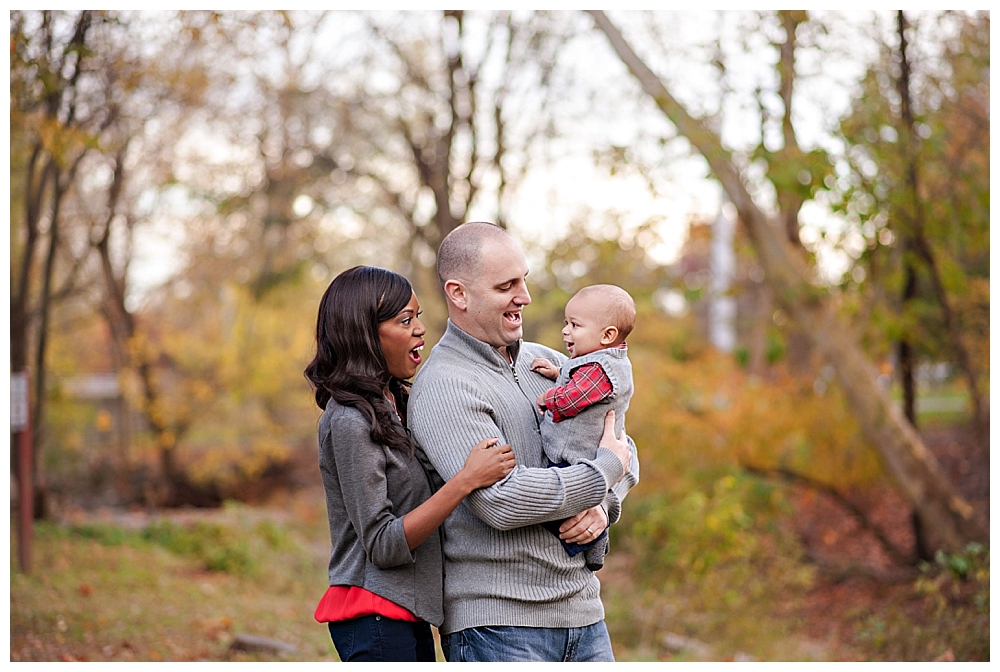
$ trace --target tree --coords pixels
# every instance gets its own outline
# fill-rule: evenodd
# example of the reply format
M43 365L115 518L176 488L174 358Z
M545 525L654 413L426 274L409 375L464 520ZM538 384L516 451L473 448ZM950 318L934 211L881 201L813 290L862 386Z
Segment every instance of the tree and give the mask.
M11 120L31 138L32 120L38 130L27 172L26 231L21 275L28 280L39 220L48 224L49 253L44 271L36 359L36 408L40 409L47 394L44 378L51 280L57 251L72 263L68 278L79 280L75 301L98 309L108 322L115 365L121 373L135 372L142 389L140 406L162 449L164 478L176 488L183 481L169 460L172 448L183 431L183 423L174 423L163 412L156 370L160 358L136 316L136 298L130 288L130 271L136 228L149 221L140 203L145 190L170 178L164 167L172 132L198 102L206 84L198 60L198 21L211 15L195 14L182 18L155 14L148 23L138 14L84 12L76 14L27 12L17 17L12 43L19 57L11 73L18 76L11 101L18 106ZM39 89L47 92L44 106L35 112L41 119L21 119L30 110ZM68 25L76 26L68 43L62 33ZM155 36L166 25L171 39ZM18 289L26 297L28 288L23 280ZM39 411L34 415L44 427L44 415ZM20 318L12 323L12 330L20 326ZM19 296L17 311L25 304Z
M956 492L937 461L878 384L876 370L861 347L855 330L843 320L828 297L811 282L806 261L800 251L789 245L781 217L771 216L757 203L730 151L726 149L718 133L704 120L692 115L638 55L613 23L601 11L591 11L591 15L623 63L638 81L642 89L702 156L734 205L748 233L778 304L808 334L813 345L831 366L866 437L878 449L895 481L924 522L926 528L942 547L958 550L968 541L986 539L987 531L971 507Z
M342 258L372 259L412 277L431 324L443 327L443 303L432 266L439 241L478 208L481 216L505 225L504 201L528 165L527 147L545 128L544 89L557 39L546 38L538 25L546 16L448 11L409 13L404 17L363 12L270 12L220 15L218 25L238 38L223 44L212 64L214 114L202 129L227 149L212 155L195 145L181 182L188 193L216 214L213 229L245 242L257 263L250 264L257 294L310 267L332 270ZM356 254L342 255L345 244Z
M439 34L440 51L425 54L427 43L409 24L383 25L359 14L373 39L343 63L337 51L321 53L333 15L274 12L223 15L197 12L171 18L188 38L183 54L165 60L196 65L205 107L186 106L183 122L171 127L174 145L155 148L139 127L121 125L117 153L107 156L113 177L108 186L106 216L93 222L94 240L107 293L104 307L121 363L136 374L137 400L153 432L165 489L154 497L161 503L213 500L215 493L199 492L177 461L179 445L194 425L204 428L208 410L236 406L249 416L277 406L269 392L245 394L254 387L238 363L255 361L270 336L261 331L274 301L333 268L378 257L382 265L398 264L393 248L400 242L405 254L433 260L431 245L464 219L487 165L476 157L484 151L475 130L485 120L475 119L477 74L486 56L464 35L461 11L421 26ZM179 187L192 205L178 296L216 306L218 313L165 320L174 310L169 291L145 310L159 313L156 324L128 305L128 244L133 228L154 220L153 213L139 208L141 192L164 194ZM162 166L160 173L129 185L127 157L138 145L154 151L145 158ZM388 93L381 89L380 71L402 84ZM421 193L435 194L435 209L420 206ZM197 346L183 335L184 330L209 337ZM114 236L127 252L114 258ZM352 224L363 226L364 236L347 233ZM126 97L116 103L125 110L133 103ZM440 127L443 115L451 115L447 130ZM324 67L345 77L324 77ZM491 155L495 163L503 153L498 147ZM156 105L173 105L165 95ZM353 243L360 253L346 252Z
M531 62L532 21L503 12L467 18L462 11L414 15L415 21L357 13L82 12L16 12L12 14L12 252L12 366L33 365L34 417L44 427L46 356L54 300L72 297L72 311L99 310L108 326L114 366L152 434L161 479L152 503L218 499L211 491L199 493L178 461L178 450L193 427L204 426L209 409L236 408L262 420L260 433L272 438L281 432L282 399L291 383L282 374L277 392L232 363L263 357L271 341L264 329L288 306L290 290L310 291L344 265L372 263L429 271L437 242L468 215L472 203L496 201L485 210L500 214L504 192L515 184L527 161L505 147L512 137L524 139L543 126L526 124L511 103L515 87L530 90L550 66ZM162 292L141 294L136 290L135 247L143 232L165 226L186 231L181 273ZM197 297L204 314L184 315L183 303ZM435 281L421 277L427 303L437 294ZM184 331L206 335L202 343L186 340ZM330 35L341 18L348 24L346 33ZM524 106L537 111L537 96ZM236 319L216 321L234 311ZM516 62L523 72L511 77Z
M984 95L988 95L988 15L950 15L923 19L935 33L949 35L939 60L919 52L920 43L909 44L910 28L904 14L897 13L896 43L883 45L881 59L872 65L862 83L862 94L839 128L848 146L849 186L832 194L837 208L865 238L866 246L857 263L859 281L846 276L845 286L856 286L879 334L897 341L898 365L907 417L916 424L914 368L919 360L954 361L968 384L977 439L988 456L988 407L981 381L988 370L988 356L976 356L988 341L989 213L988 139L989 117Z
M115 25L124 29L121 35L109 35L94 50L94 59L108 96L104 104L115 113L116 121L102 145L98 168L103 168L111 178L80 194L82 218L87 220L103 293L99 308L109 327L112 349L120 376L153 436L159 460L159 474L149 478L143 489L152 504L218 503L217 495L195 485L175 460L176 448L191 425L191 417L170 404L167 391L172 363L155 337L156 328L144 320L132 286L131 270L137 232L155 222L160 208L148 205L149 196L174 180L173 143L190 126L205 97L209 83L206 73L205 37L218 20L212 13L197 12L188 14L151 16L148 23L142 15L124 14L115 17ZM149 37L141 41L142 34L165 29L171 38Z
M106 15L88 10L76 13L16 11L11 13L11 185L12 189L11 266L11 371L32 370L31 416L37 429L33 435L33 473L38 474L38 457L44 440L47 358L50 319L55 301L77 292L76 282L86 254L70 244L72 222L66 221L65 206L79 180L81 164L115 120L113 109L103 104L103 90L93 76L90 54L94 33L109 22ZM36 513L45 515L44 498L37 497Z

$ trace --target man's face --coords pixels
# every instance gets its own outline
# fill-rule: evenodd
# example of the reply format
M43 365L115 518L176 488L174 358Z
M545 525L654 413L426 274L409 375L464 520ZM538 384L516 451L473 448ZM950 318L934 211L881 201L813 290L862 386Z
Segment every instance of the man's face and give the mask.
M480 252L480 261L475 278L466 280L467 309L459 326L472 336L498 349L502 349L517 342L522 336L522 308L532 302L525 281L528 270L526 259L518 244L512 239L503 237L485 242Z

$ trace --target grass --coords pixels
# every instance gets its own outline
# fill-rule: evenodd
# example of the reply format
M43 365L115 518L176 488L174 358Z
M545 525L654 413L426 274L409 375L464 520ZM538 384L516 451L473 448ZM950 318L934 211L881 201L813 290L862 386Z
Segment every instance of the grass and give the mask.
M933 384L926 382L920 382L917 390L915 411L918 425L922 427L947 427L969 422L971 415L971 403L967 389L961 381L952 380L942 383ZM902 389L896 382L891 389L890 397L902 406Z
M200 521L180 523L153 518L139 527L108 522L59 526L48 524L35 528L32 573L24 576L16 567L16 539L11 539L11 661L196 661L243 660L336 661L337 657L325 628L313 620L312 611L323 590L328 546L325 515L320 507L300 504L277 524L247 507L232 506ZM281 655L230 651L230 646L238 632L267 637L295 646L296 653Z
M815 607L819 577L780 520L791 514L779 495L747 477L721 476L707 493L659 499L649 496L629 501L625 516L612 532L612 552L600 576L607 623L619 661L761 660L774 661L933 660L944 653L958 660L989 660L989 548L977 547L960 554L938 556L917 580L887 592L877 585L855 586L853 594L839 596L836 611ZM18 572L16 540L11 537L11 661L337 661L327 630L312 619L313 609L323 590L329 540L321 495L313 490L260 508L232 504L219 511L155 516L94 517L36 527L31 575ZM230 649L238 633L267 637L295 646L295 653L245 653Z

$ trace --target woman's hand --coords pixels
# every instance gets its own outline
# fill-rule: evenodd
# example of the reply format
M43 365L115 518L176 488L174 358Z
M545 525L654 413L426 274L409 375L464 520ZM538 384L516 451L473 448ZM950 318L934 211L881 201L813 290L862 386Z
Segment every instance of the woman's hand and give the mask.
M500 445L497 438L488 438L478 443L471 451L463 467L454 477L450 479L428 499L403 517L403 527L409 549L413 550L431 534L473 490L491 485L510 473L516 464L512 449L508 444Z
M507 444L499 445L499 440L495 438L489 438L481 441L472 449L461 471L455 476L461 476L466 483L470 491L494 484L512 471L516 462L511 446Z
M631 447L625 439L625 435L624 426L620 436L616 438L614 434L615 416L615 412L611 410L606 414L603 434L599 445L607 448L614 452L621 462L623 466L624 472L628 471L631 455Z

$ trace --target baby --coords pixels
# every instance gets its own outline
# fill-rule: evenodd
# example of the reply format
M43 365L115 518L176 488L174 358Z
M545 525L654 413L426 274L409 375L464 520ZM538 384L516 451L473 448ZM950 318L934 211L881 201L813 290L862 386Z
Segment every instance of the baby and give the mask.
M632 370L625 339L633 329L636 311L634 301L626 291L614 285L592 285L582 289L571 298L565 309L565 326L562 333L570 358L559 368L545 358L535 358L530 369L556 381L556 385L537 397L536 403L540 412L544 414L541 429L544 453L554 466L567 466L585 459L593 459L604 428L604 419L608 410L615 410L615 434L620 435L623 430L626 412L633 391ZM603 566L608 546L606 529L595 541L583 545L562 541L571 557L584 550L587 567L594 572ZM552 521L545 526L558 536L562 521Z

